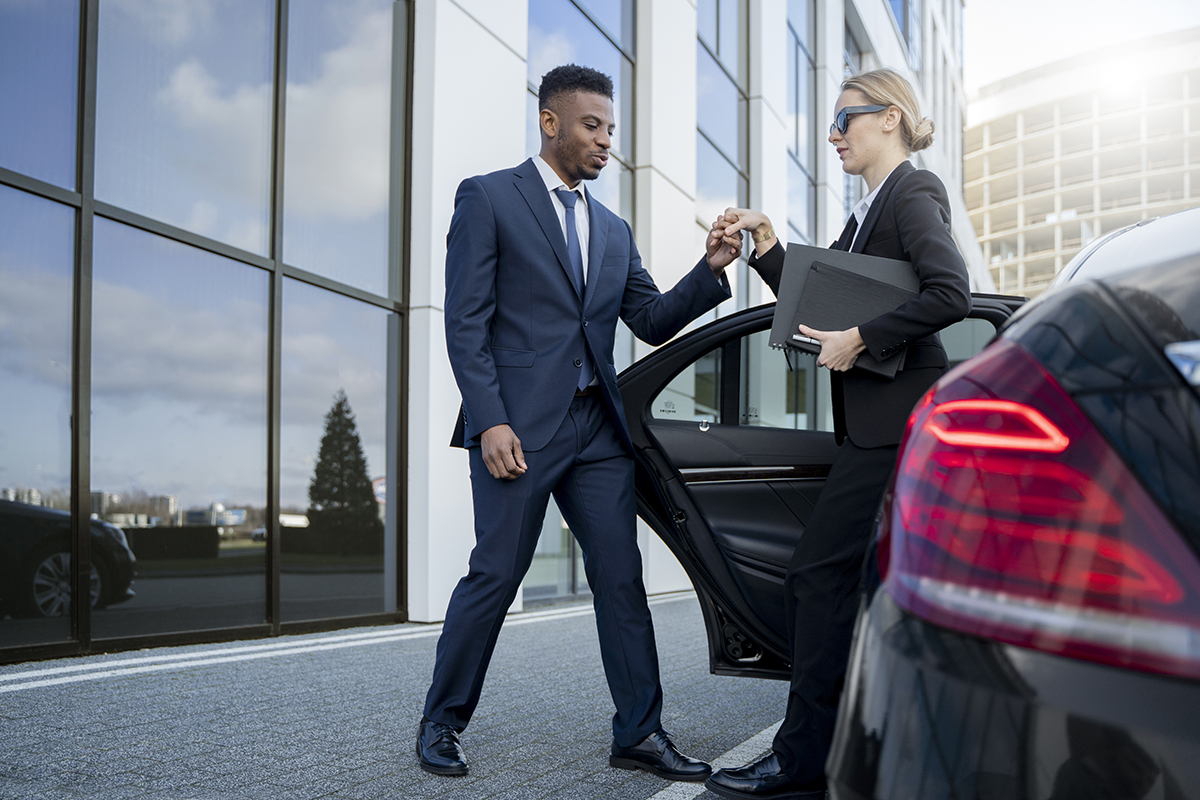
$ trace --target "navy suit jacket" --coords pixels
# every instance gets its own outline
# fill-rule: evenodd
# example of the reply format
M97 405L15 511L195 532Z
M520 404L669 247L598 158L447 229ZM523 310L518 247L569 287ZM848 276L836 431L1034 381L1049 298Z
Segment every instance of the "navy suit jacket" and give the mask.
M639 337L652 345L663 344L691 321L731 295L727 278L715 278L704 257L672 290L661 294L642 264L629 226L588 192L589 239L587 284L582 298L572 283L566 241L544 181L531 158L517 167L467 179L458 188L447 242L445 320L448 354L464 402L452 445L474 445L483 431L498 424L509 423L526 451L543 449L560 426L573 399L584 358L592 358L602 395L627 449L633 450L617 387L613 351L618 317Z
M937 331L964 318L972 309L967 267L951 235L949 199L943 184L933 172L919 170L907 161L898 165L885 181L869 209L853 246L852 252L911 262L919 278L919 295L895 309L857 327L869 353L880 360L902 348L907 349L903 369L890 380L860 369L830 373L836 439L839 444L847 437L858 447L870 448L898 444L913 405L947 368L948 360ZM761 257L749 260L773 291L777 292L783 271L784 249L778 244ZM854 229L848 224L832 249L850 250Z

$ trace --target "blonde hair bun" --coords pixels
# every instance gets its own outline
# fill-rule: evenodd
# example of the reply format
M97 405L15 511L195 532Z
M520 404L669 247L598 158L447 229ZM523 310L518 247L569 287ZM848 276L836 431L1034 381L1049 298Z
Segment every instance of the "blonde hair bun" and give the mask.
M922 118L921 122L915 126L911 143L910 151L914 152L926 149L932 144L935 130L935 123L928 118Z

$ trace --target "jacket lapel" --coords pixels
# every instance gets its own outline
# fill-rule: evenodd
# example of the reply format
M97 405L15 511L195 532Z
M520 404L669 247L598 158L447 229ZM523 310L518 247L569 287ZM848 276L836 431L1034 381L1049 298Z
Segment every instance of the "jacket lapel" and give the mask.
M584 304L585 309L594 295L602 273L601 267L605 250L609 227L607 217L608 211L595 198L594 194L589 191L587 195L589 231L588 265Z
M852 248L852 252L863 253L870 235L882 214L892 190L900 178L915 169L910 162L904 161L895 168L885 181L878 194L869 209Z
M540 174L532 159L528 159L514 170L514 185L524 198L547 239L551 245L560 265L573 287L574 283L566 243L558 217Z

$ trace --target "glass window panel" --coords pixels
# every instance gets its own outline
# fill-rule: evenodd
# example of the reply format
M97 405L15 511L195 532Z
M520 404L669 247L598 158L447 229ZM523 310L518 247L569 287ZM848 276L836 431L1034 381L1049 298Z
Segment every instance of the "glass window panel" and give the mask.
M532 86L539 87L543 76L554 67L570 63L588 66L609 76L613 81L615 133L612 137L612 151L625 158L631 157L632 131L627 129L632 119L632 94L633 84L632 65L570 0L530 0L529 19L529 52L527 77Z
M634 0L579 0L579 2L628 53L633 51L634 13L635 15Z
M64 614L71 593L59 589L59 581L42 582L56 571L69 569L70 535L70 446L72 322L75 210L0 185L0 410L0 570L0 648L69 639L71 619ZM119 543L106 536L105 541L92 543L98 560L106 557L108 544L119 558ZM123 592L118 575L111 575L102 600Z
M137 558L136 598L93 617L93 634L100 638L243 626L265 621L265 545L252 534L265 520L266 495L268 272L98 217L95 225L93 301L91 504L93 514L124 529Z
M540 127L537 94L528 91L527 96L526 137L526 151L528 158L540 153Z
M896 22L901 32L904 33L907 19L905 8L905 0L887 0Z
M697 42L697 94L698 126L726 155L740 166L744 165L746 107L744 98L725 72L721 69L703 45Z
M799 128L798 111L799 93L797 73L798 48L794 37L789 34L787 41L787 55L788 59L787 72L787 105L786 120L788 148L793 152L798 152L798 142Z
M746 337L744 341L744 387L746 392L741 423L746 425L801 430L831 430L829 380L820 380L819 375L823 370L816 365L816 356L796 351L783 352L769 347L769 331L762 331Z
M99 17L95 192L98 199L264 256L268 251L274 22L271 0L210 0L204 3L103 3Z
M722 367L721 349L717 348L707 353L678 374L651 402L651 414L654 418L670 420L687 420L716 422L720 417L720 391Z
M575 590L572 584L572 555L574 550L579 550L565 521L562 517L555 501L552 497L548 504L541 532L530 567L522 583L522 595L525 602L572 594Z
M78 3L64 0L24 0L20 2L0 2L0 162L1 166L71 190L75 187L79 12Z
M815 200L813 183L801 169L793 158L788 158L788 224L803 234L805 241L811 241L815 224Z
M742 205L745 193L743 189L744 180L734 168L707 140L704 136L697 133L697 187L696 210L699 220L706 227L729 207Z
M291 0L288 9L288 61L286 103L283 258L289 264L380 295L388 294L388 271L393 7L393 0L363 0L350 4L336 0Z
M788 20L800 43L805 49L810 57L813 53L814 13L814 0L788 0Z
M385 570L384 506L369 489L387 479L387 409L388 311L289 278L284 284L281 407L281 602L284 622L385 612L385 580L395 581L394 567Z
M804 58L799 58L798 63L798 85L795 123L797 134L797 148L795 153L810 174L815 173L816 146L819 140L817 135L816 112L815 68Z
M746 70L742 45L744 34L745 4L744 0L719 0L719 31L718 54L722 62L744 89L746 81Z
M697 28L699 38L703 41L716 53L718 46L718 4L717 0L697 0Z

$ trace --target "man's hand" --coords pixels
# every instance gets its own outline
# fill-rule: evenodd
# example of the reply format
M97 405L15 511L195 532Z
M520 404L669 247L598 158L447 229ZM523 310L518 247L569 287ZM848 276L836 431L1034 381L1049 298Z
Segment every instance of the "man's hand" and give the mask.
M716 276L720 277L726 267L737 259L740 255L742 247L742 235L738 233L728 236L724 236L714 227L706 237L706 255L708 264Z
M866 349L857 326L848 330L831 332L814 330L804 325L799 325L799 329L802 334L821 342L821 350L817 360L819 365L835 371L847 371L852 367L858 356Z
M508 424L500 424L485 430L481 436L481 444L483 460L493 478L512 480L524 474L527 468L519 439Z

